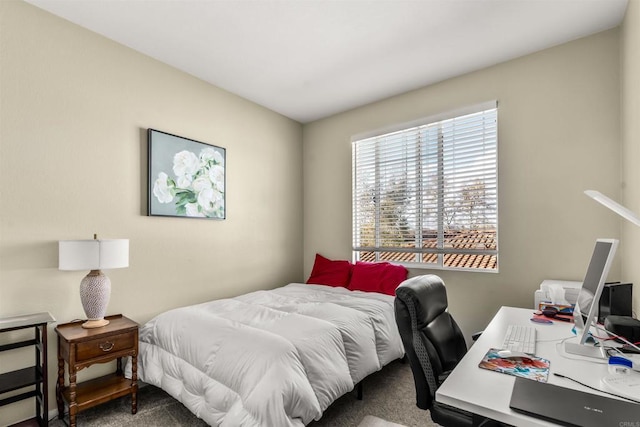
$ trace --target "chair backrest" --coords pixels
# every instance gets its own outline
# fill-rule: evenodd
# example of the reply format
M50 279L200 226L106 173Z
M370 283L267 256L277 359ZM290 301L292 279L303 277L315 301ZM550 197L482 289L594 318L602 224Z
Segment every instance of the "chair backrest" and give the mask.
M459 327L447 310L448 305L445 285L440 277L433 275L423 275L406 280L396 288L395 311L396 321L413 374L416 390L417 407L424 409L430 408L435 395L435 391L439 385L443 376L453 369L466 353L467 349L464 337Z

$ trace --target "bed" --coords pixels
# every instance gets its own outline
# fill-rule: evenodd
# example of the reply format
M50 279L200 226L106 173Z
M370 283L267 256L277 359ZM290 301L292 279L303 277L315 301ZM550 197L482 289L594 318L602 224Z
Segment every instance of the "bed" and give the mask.
M155 317L140 329L139 337L138 376L143 381L163 389L211 426L302 426L320 418L324 410L339 397L352 390L363 378L405 354L394 319L393 296L372 292L354 291L340 287L294 283L269 291L259 291L228 299L223 299L171 310Z

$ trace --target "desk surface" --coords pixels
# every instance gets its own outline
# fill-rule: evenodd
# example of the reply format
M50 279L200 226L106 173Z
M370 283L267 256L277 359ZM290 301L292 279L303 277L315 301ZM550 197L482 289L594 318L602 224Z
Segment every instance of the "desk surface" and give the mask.
M534 325L537 331L536 355L550 360L550 371L548 383L592 393L598 393L567 379L554 376L553 373L560 373L594 387L601 388L600 379L608 374L607 361L588 358L564 353L562 342L566 337L577 343L571 332L572 324L557 321L552 324L542 324L530 322L534 310L520 308L502 307L478 339L471 347L463 359L436 392L436 400L440 402L500 421L519 426L550 426L554 424L518 413L510 409L509 405L515 377L508 375L479 368L478 365L489 348L500 348L509 324Z

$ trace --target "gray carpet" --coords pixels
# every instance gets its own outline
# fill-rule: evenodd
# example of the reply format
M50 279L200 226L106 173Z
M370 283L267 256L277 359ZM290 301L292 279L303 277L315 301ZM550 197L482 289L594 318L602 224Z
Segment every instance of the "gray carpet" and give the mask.
M320 420L311 422L308 427L356 427L368 415L409 427L425 427L434 426L427 411L420 410L415 405L415 393L410 366L396 361L364 380L364 399L360 401L356 399L355 392L349 393L339 399L327 409ZM203 427L207 424L196 417L181 404L163 391L155 387L148 385L140 388L138 395L138 414L131 415L130 397L123 397L80 413L77 418L78 427L193 427ZM63 421L56 418L48 425L52 427L65 427Z

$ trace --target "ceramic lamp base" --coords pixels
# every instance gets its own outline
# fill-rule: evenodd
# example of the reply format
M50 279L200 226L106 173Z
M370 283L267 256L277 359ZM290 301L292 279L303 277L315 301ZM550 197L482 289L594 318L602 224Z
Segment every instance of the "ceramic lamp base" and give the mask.
M110 297L111 286L109 278L99 270L93 270L81 281L80 290L80 296L83 307L88 320L83 324L83 328L98 328L106 325L110 322L104 318Z
M94 320L88 320L82 324L82 327L88 329L97 328L105 326L109 324L109 320L103 319L98 319Z

